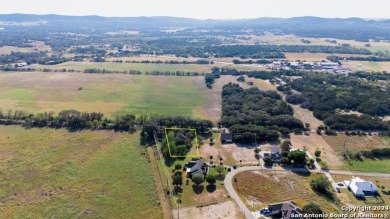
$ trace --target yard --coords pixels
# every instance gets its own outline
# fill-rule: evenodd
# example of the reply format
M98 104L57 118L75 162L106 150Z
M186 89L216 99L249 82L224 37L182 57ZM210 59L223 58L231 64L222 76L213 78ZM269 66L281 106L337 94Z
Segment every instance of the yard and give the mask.
M311 202L314 202L320 205L324 212L339 212L338 207L327 198L313 191L310 186L310 181L312 177L309 173L297 173L286 171L274 171L264 170L262 171L246 171L238 173L236 177L236 182L232 182L235 189L243 200L252 211L253 206L255 210L266 206L272 203L294 200L300 208Z
M1 202L0 211L3 218L126 218L130 215L136 215L142 218L162 218L163 214L152 173L146 150L139 146L139 134L117 133L110 131L89 131L69 132L63 129L58 130L50 129L27 129L17 126L0 126L0 177L0 198Z
M210 95L212 91L206 88L203 77L182 77L148 76L143 75L137 76L118 74L100 74L68 73L37 73L39 72L25 73L0 73L0 107L5 113L9 110L24 110L30 113L54 111L53 112L57 113L65 109L74 109L87 112L101 112L108 116L113 116L118 113L149 114L180 115L199 117L216 121L220 118L220 106L215 103Z
M362 206L366 205L377 206L389 206L390 204L390 196L383 193L381 187L383 186L386 190L390 190L390 178L378 177L370 177L364 176L366 177L359 177L365 180L370 181L376 185L378 187L379 191L380 197L367 197L366 200L358 199L353 195L351 191L349 191L346 188L341 190L341 193L337 193L341 200L342 199L345 204L350 204L356 206ZM336 183L337 182L342 182L345 180L351 180L351 176L343 175L336 175L331 174Z

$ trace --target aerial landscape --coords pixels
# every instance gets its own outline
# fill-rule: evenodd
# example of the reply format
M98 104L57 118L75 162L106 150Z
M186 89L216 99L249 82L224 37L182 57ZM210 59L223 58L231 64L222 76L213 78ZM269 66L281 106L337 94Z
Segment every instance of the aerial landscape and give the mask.
M174 0L168 0L163 4L153 0L156 9L149 9L148 2L133 3L134 9L128 11L119 5L90 1L90 9L83 3L74 12L69 2L56 4L46 0L35 0L30 3L17 0L0 8L0 218L155 218L174 219L341 218L389 218L390 208L390 18L384 9L389 3L377 0L375 8L359 3L345 11L328 6L311 10L309 5L290 11L307 0L277 1L287 3L279 9L285 14L277 12L276 3L269 3L261 11L241 6L252 1L230 1L238 6L221 5L222 1L210 2L209 7L221 7L214 10L201 8L207 1L185 5Z

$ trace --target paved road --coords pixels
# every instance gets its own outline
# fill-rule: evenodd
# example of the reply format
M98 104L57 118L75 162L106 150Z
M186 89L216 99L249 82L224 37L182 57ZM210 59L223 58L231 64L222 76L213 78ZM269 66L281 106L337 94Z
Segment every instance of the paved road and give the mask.
M305 168L300 168L282 167L278 166L273 168L262 166L249 166L245 167L241 167L234 170L234 169L226 175L224 182L225 187L229 194L236 202L245 215L245 218L250 219L256 219L252 213L245 204L240 198L236 192L233 187L233 179L236 174L241 171L267 170L284 171L306 172L310 172L317 173L319 172L330 175L331 174L347 175L354 176L373 176L390 178L390 174L372 173L350 172L346 171L328 170L330 171L318 170L320 169L309 170Z

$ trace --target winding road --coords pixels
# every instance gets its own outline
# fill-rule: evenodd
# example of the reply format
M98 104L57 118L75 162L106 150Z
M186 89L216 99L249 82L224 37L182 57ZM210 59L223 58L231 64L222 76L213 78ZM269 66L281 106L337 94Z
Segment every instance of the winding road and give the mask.
M390 178L390 174L372 173L350 172L346 171L328 170L330 171L321 170L316 166L317 168L313 170L309 170L305 168L300 168L282 167L278 166L273 168L264 166L248 166L246 167L241 167L234 169L226 175L224 182L225 187L229 194L235 201L242 211L247 219L255 219L255 216L253 214L241 199L233 187L233 179L236 174L243 171L269 170L282 171L308 172L318 173L319 172L323 173L328 176L331 174L347 175L356 176L373 176Z

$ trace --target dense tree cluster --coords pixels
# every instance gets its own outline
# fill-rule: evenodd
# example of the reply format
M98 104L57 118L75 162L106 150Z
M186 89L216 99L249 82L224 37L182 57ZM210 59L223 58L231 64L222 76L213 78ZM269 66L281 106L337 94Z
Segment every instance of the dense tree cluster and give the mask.
M195 134L194 131L188 130L167 130L167 138L163 138L162 143L162 149L161 147L162 152L165 157L169 157L170 155L175 156L185 156L191 149L193 145L192 144L195 138Z
M316 53L326 53L333 54L331 53L348 54L359 54L370 55L372 54L369 50L365 49L361 49L352 47L338 46L317 46L309 45L311 46L295 45L229 45L223 46L209 46L205 48L205 52L212 54L217 57L243 57L241 56L252 58L266 58L270 59L275 58L284 58L284 52L288 52L301 53L305 52Z
M309 74L302 78L293 81L288 85L292 88L300 92L302 94L290 94L286 99L289 103L298 104L314 112L314 116L324 121L331 129L344 130L353 130L357 129L368 130L389 130L389 122L384 122L376 116L384 116L390 114L390 94L382 90L381 87L355 77L350 77L316 73L317 74ZM336 112L337 109L349 111L353 110L367 115L341 115Z
M196 129L197 133L205 133L209 131L213 127L213 123L208 120L201 120L193 119L188 117L180 116L172 117L174 116L154 116L150 117L143 117L138 119L142 122L141 134L141 144L149 144L154 142L154 133L159 139L164 138L164 128L187 128Z
M384 72L370 72L358 71L354 73L349 76L356 77L357 77L365 79L370 81L374 81L381 80L386 81L390 80L390 73Z
M278 132L287 133L291 130L298 129L303 129L303 125L301 121L293 117L293 109L283 101L280 95L272 91L261 91L256 88L252 88L245 90L237 84L229 83L223 87L222 96L222 116L221 123L225 126L231 128L234 140L245 143L257 141L268 141L277 140L279 136Z

